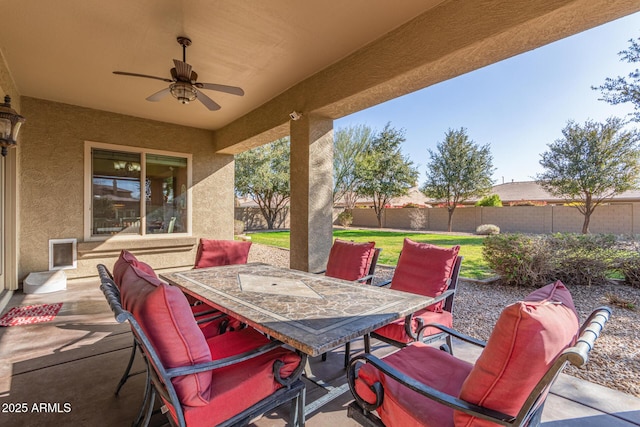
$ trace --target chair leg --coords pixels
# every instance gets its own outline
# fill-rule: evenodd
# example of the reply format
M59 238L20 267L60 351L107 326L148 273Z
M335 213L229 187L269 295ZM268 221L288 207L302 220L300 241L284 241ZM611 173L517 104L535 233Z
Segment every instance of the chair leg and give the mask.
M135 426L139 426L145 413L145 409L147 406L152 390L151 379L149 370L149 366L147 364L146 371L146 375L145 388L143 396L143 400L138 414L135 420L132 425ZM152 404L151 407L152 409Z
M152 388L148 406L147 409L142 425L144 427L148 427L153 412L153 408L155 403L155 397L156 393L155 389Z
M321 359L323 362L327 360L327 354L326 352L322 354Z
M128 379L130 375L129 374L131 370L135 357L136 352L137 344L136 340L134 338L131 354L126 368L117 386L115 393L116 397L119 393L119 392Z
M304 388L299 393L292 401L291 406L291 422L290 424L294 427L304 427L305 423L305 404L306 406L305 397L306 393Z

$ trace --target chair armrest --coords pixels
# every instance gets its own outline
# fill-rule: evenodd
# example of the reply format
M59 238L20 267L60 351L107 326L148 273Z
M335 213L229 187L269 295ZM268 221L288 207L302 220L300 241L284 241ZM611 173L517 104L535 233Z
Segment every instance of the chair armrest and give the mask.
M424 330L430 327L438 329L454 337L466 342L482 347L486 347L486 342L472 337L461 333L453 329L440 324L434 323L429 323L422 326L417 332L418 341L422 341Z
M196 322L198 324L200 324L208 322L222 318L228 317L228 315L224 313L220 313L212 316L207 316L204 314L202 314L195 316Z
M193 374L210 371L233 365L250 359L259 356L283 345L282 342L274 340L258 348L242 353L214 361L188 366L167 369L167 376L170 378Z
M426 385L392 367L382 360L370 354L361 354L350 360L347 374L350 388L357 403L365 410L372 411L382 403L382 395L377 398L378 405L372 405L362 399L355 391L356 369L358 362L371 364L381 372L392 378L404 386L428 398L447 406L479 418L495 422L506 424L516 419L513 416L506 414L470 403L453 396L440 391ZM371 388L377 395L383 387L374 385Z
M422 334L419 333L424 329L423 318L417 318L416 331L413 330L413 313L406 316L404 323L405 332L409 337L415 341L417 340L422 341ZM430 306L444 300L455 293L455 290L449 289L440 295L434 298L433 302L428 306Z
M355 280L355 282L359 283L363 283L371 279L373 279L374 275L368 275L366 276L365 276Z
M384 287L390 285L392 281L391 279L378 283L371 283L375 286L380 287Z

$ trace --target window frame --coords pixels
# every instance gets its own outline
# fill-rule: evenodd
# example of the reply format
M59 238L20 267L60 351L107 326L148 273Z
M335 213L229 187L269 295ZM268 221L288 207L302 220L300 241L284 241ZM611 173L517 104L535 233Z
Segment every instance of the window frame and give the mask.
M97 142L93 141L85 141L84 154L84 200L83 204L84 216L84 241L104 241L113 239L122 240L157 239L164 239L174 237L192 236L192 153L177 152ZM140 154L141 158L141 188L144 188L144 181L146 177L146 154L152 154L185 158L187 162L187 232L146 234L146 199L141 194L140 207L140 234L110 235L92 235L93 177L93 161L92 152L94 148L99 149Z

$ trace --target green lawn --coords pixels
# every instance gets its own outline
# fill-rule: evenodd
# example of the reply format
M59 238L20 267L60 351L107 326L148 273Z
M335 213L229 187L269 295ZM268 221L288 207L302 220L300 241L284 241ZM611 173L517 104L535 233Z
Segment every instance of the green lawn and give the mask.
M464 257L461 272L462 277L478 279L482 279L494 276L494 272L488 268L482 256L482 247L483 237L475 236L418 233L406 232L396 232L372 230L348 229L350 230L334 230L333 237L357 242L376 241L376 247L383 248L378 262L381 264L396 265L402 246L405 237L415 241L428 243L444 247L450 247L456 245L461 245L460 255ZM252 242L285 248L290 248L290 231L273 231L271 232L256 232L251 234Z

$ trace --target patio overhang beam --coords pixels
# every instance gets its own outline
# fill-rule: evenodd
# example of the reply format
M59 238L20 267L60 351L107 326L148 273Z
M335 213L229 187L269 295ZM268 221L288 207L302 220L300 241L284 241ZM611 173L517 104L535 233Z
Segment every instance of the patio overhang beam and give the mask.
M640 10L640 3L634 0L537 0L513 0L506 2L491 0L448 0L392 31L340 61L304 80L260 107L215 132L215 148L218 153L234 154L268 143L289 133L289 114L293 110L336 119L386 101L415 91L552 42Z

